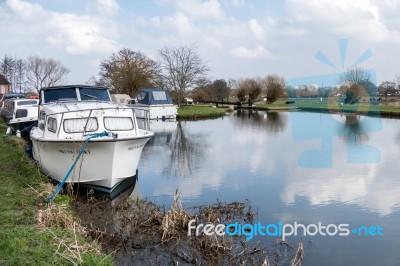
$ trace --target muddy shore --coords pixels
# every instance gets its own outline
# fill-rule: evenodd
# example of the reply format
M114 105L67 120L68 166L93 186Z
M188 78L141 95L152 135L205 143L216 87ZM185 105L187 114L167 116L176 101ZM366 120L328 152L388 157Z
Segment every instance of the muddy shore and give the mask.
M207 236L203 234L199 236L188 236L188 221L195 218L197 223L227 224L231 222L252 223L256 217L250 202L215 203L210 205L195 206L187 209L183 209L178 192L170 206L159 206L146 199L140 199L132 190L124 193L114 200L84 196L77 197L72 204L73 209L79 217L83 226L87 228L90 236L100 242L105 253L112 254L115 265L211 265L288 265L298 257L302 257L303 250L299 251L299 243L291 243L277 239L275 244L266 246L259 242L247 241L244 236L236 237L222 236Z

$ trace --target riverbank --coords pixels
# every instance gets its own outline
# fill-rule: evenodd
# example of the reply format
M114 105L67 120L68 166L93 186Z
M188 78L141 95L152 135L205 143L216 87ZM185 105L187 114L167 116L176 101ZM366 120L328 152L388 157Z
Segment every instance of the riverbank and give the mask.
M218 108L214 106L206 105L189 105L185 106L182 106L178 108L178 113L177 118L180 119L195 119L210 118L214 118L224 116L227 111L228 107L226 108Z
M24 144L19 138L4 136L6 129L4 122L0 119L0 209L0 265L72 265L112 265L111 257L101 254L99 245L86 237L81 226L70 210L69 205L70 198L66 196L57 196L56 201L49 206L40 204L41 200L49 194L53 188L46 177L41 175L36 165L26 155L23 149Z

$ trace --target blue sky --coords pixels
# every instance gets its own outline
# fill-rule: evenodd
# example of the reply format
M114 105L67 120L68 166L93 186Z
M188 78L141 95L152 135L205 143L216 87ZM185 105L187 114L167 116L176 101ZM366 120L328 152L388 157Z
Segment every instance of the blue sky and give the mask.
M68 83L84 83L93 75L97 76L100 62L125 47L141 52L156 60L158 50L166 46L196 45L199 53L210 69L210 79L260 77L275 73L288 79L298 77L335 74L351 66L363 52L370 48L373 55L358 65L376 71L377 81L394 80L400 73L398 65L398 52L400 45L400 0L338 0L334 1L316 0L251 1L241 0L156 0L136 1L96 0L55 0L39 1L7 0L0 2L0 56L8 55L23 58L33 55L53 58L59 60L71 70L68 79ZM347 39L348 43L345 64L342 68L338 39ZM324 54L331 62L340 67L335 69L315 59L318 51Z

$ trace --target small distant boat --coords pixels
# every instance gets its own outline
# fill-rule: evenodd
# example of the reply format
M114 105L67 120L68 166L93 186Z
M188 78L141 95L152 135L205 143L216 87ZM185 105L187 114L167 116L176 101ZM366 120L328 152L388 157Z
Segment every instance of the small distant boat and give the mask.
M158 119L163 119L161 120L170 119L175 119L177 114L177 106L173 104L172 99L168 91L163 90L154 88L152 89L147 88L140 90L135 99L129 101L127 105L130 106L138 107L137 112L137 118Z
M108 88L76 85L70 86L49 87L40 89L40 97L38 125L31 130L32 152L33 158L38 162L43 173L58 181L62 181L79 154L82 156L77 162L66 182L79 183L101 191L111 192L124 180L135 175L143 147L154 134L150 131L139 128L137 123L135 109L111 102Z

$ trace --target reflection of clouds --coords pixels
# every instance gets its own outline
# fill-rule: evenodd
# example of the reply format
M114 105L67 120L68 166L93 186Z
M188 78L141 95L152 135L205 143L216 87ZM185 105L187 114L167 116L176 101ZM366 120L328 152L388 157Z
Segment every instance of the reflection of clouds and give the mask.
M195 197L201 195L202 191L204 187L219 188L223 178L224 174L220 172L215 172L211 174L199 172L199 173L195 175L189 179L180 179L176 182L170 182L161 186L155 186L155 189L153 191L153 196L157 196L172 195L178 187L180 192L183 197Z
M355 200L368 194L368 188L375 177L375 166L370 166L360 165L350 171L357 174L346 173L343 169L337 167L329 169L315 169L312 171L309 169L298 169L290 176L290 184L284 188L281 197L282 201L287 204L294 204L296 196L305 197L309 200L311 205L325 205L335 201L347 203L354 203Z
M281 193L281 199L285 205L295 205L297 197L303 197L307 199L312 206L317 206L330 204L334 202L353 205L357 205L366 210L377 213L382 216L390 214L399 208L400 204L400 182L393 178L393 174L398 167L391 151L386 154L386 160L380 164L351 164L346 162L346 157L341 155L345 154L343 150L337 148L334 152L335 161L333 168L323 169L315 169L299 168L293 169L286 180L287 184ZM392 149L388 146L384 148L381 146L381 151L389 151Z
M182 196L191 200L199 198L211 201L232 194L236 199L253 198L264 199L265 195L255 195L253 190L262 188L266 195L277 193L281 196L275 198L269 203L280 207L281 201L286 205L296 205L301 197L305 198L311 206L321 206L336 203L351 206L356 210L360 208L384 216L400 209L400 182L396 178L396 172L400 172L400 165L397 160L399 154L398 146L392 144L397 135L399 122L392 120L384 120L384 130L372 132L368 131L369 137L365 144L376 147L381 151L382 161L378 164L360 164L347 162L348 148L341 139L342 135L333 138L333 168L298 168L298 157L305 150L320 148L322 142L318 138L302 141L296 141L292 138L290 125L279 134L272 134L256 125L234 121L239 117L233 116L225 119L181 123L184 136L195 143L196 148L192 150L190 159L194 170L189 172L184 166L180 168L178 164L171 164L171 144L175 139L175 131L170 143L163 146L150 146L151 153L146 155L139 168L139 174L147 177L139 180L146 182L145 194L152 196L171 196L178 187ZM320 116L309 116L303 114L314 123L319 123ZM281 113L286 120L291 114ZM322 127L326 126L326 121L322 119ZM174 171L185 171L182 175ZM172 168L167 174L165 168ZM336 122L336 126L342 126Z

